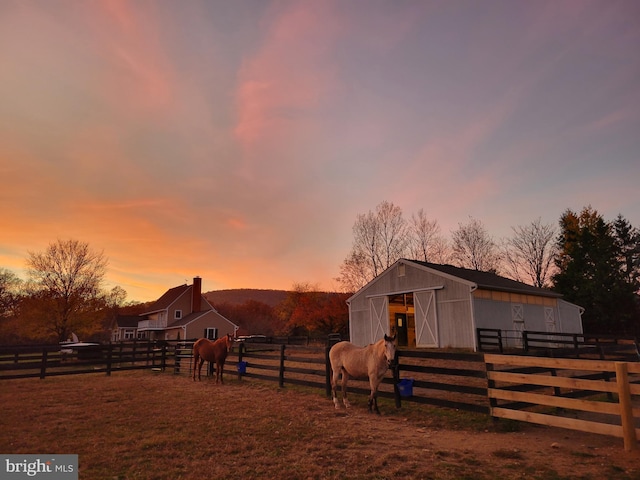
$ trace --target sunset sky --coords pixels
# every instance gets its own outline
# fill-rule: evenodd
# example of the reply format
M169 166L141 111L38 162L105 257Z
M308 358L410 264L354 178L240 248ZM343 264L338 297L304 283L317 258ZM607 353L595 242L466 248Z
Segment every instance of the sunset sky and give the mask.
M168 289L202 276L204 291L232 288L288 288L303 281L333 291L340 264L351 250L353 221L385 200L400 206L407 217L422 208L447 237L471 216L481 221L496 240L539 218L555 225L566 208L578 211L589 204L610 221L620 213L640 228L640 1L526 1L224 0L48 1L0 0L0 265L22 277L28 252L40 252L58 239L83 241L110 259L105 287L122 286L131 300L153 301Z

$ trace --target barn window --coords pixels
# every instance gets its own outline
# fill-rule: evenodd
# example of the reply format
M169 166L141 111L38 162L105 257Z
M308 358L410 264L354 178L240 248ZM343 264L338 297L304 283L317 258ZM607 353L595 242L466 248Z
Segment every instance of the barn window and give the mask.
M213 327L206 327L204 333L204 337L208 339L213 340L217 339L217 328Z
M174 318L177 319L181 319L182 317L182 311L180 310L176 310L174 314Z
M400 264L398 267L398 276L401 277L405 276L405 264Z

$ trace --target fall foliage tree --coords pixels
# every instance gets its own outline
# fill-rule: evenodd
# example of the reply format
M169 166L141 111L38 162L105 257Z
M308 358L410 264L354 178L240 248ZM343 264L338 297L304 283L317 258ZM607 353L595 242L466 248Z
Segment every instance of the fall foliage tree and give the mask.
M27 287L29 293L28 312L33 325L40 331L55 336L58 341L63 341L69 338L72 332L79 334L90 332L100 320L101 311L104 304L100 288L105 274L108 261L102 252L94 252L87 243L74 240L58 240L49 245L44 252L28 252L27 267L28 278Z

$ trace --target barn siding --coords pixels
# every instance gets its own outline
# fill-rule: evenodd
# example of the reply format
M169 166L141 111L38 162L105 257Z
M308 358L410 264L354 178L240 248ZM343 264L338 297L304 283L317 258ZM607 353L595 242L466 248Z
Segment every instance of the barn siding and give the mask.
M581 317L581 307L570 303L560 299L558 302L558 324L561 331L571 333L584 333L583 331Z
M533 293L509 293L498 289L482 288L472 291L477 286L473 282L408 261L401 260L397 262L349 299L351 341L357 345L363 346L373 341L371 333L375 331L370 311L370 299L376 296L415 292L430 289L434 289L436 306L438 346L442 348L450 347L476 349L476 328L494 328L513 332L514 328L512 305L521 305L525 329L530 330L547 331L547 324L545 320L545 309L552 308L557 331L576 333L582 332L580 307L560 300L552 296L537 295Z

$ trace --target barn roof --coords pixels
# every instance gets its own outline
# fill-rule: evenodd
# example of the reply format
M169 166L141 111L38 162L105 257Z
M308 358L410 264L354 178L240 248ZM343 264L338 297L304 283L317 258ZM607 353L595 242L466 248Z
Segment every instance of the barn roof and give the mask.
M501 276L495 273L462 268L449 265L436 264L422 261L404 259L404 261L415 264L438 271L445 274L466 280L475 284L480 288L508 292L558 298L562 297L562 295L551 290L536 287Z

